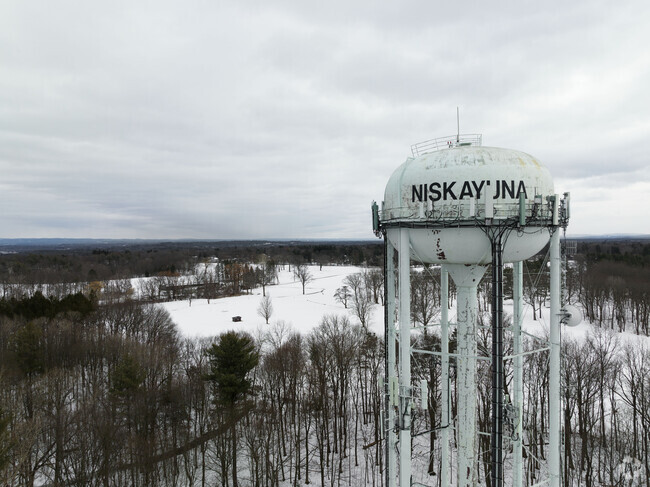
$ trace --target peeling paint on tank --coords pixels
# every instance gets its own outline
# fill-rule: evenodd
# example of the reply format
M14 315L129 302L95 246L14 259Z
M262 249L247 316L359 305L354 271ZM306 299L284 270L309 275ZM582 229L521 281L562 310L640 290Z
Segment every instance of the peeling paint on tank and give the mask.
M441 238L437 238L436 245L436 254L438 258L442 261L442 260L446 260L446 256L444 250L441 248L440 243Z

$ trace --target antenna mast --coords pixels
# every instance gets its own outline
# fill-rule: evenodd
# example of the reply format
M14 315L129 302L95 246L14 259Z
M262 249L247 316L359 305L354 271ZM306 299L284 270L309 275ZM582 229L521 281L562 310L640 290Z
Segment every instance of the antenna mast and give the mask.
M459 125L459 108L457 105L457 143L459 143L459 136L460 132Z

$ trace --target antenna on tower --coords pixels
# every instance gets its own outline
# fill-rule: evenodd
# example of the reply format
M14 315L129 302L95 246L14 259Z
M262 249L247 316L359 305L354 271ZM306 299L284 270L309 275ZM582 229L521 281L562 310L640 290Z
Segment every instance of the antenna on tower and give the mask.
M459 143L459 136L460 132L459 125L459 108L457 105L457 141L455 142Z

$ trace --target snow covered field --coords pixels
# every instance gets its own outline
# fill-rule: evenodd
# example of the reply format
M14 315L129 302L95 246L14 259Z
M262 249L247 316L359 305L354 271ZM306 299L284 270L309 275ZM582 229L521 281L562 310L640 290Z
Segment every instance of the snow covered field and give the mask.
M343 280L349 275L364 271L358 266L323 266L322 270L317 266L309 266L313 279L307 285L303 296L301 283L294 278L293 273L285 269L278 272L279 284L267 286L266 293L272 299L273 311L268 326L257 311L262 297L262 288L254 288L250 294L209 300L201 299L168 302L162 304L179 328L181 335L189 337L208 337L218 335L229 330L245 331L257 336L259 331L263 331L278 322L283 322L296 331L306 334L318 325L325 314L347 315L354 322L359 322L353 315L349 304L347 309L334 299L334 292L343 285ZM524 304L524 316L523 329L528 333L542 337L548 329L550 309L543 307L541 319L533 320L531 307ZM373 305L369 329L378 335L383 336L384 328L383 305ZM591 324L584 322L573 328L562 326L562 332L564 337L584 338L595 329ZM619 338L624 342L631 340L650 340L630 333L620 333ZM512 315L512 301L505 301L503 310L508 314ZM455 321L455 309L450 311L450 322ZM232 316L241 316L242 322L232 322Z
M182 335L189 337L206 337L218 335L229 330L245 331L255 335L261 330L267 329L274 323L283 321L296 331L306 333L318 326L323 316L327 314L348 315L352 322L357 322L351 311L335 300L334 294L348 275L361 272L361 268L350 266L323 266L321 271L318 266L309 266L313 280L307 283L304 296L301 283L295 279L292 272L286 270L278 272L279 284L266 286L266 294L272 299L273 311L268 326L257 311L262 297L262 288L253 289L251 294L210 300L209 305L206 299L193 299L190 306L189 300L168 302L162 304L177 324ZM383 307L375 304L372 311L369 329L379 335L383 335ZM241 316L242 322L232 322L232 316Z

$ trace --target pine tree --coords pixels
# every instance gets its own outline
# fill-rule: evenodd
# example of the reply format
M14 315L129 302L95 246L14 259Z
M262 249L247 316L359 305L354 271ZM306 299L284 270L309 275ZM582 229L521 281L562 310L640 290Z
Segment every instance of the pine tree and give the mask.
M13 334L13 350L15 354L16 363L21 371L30 378L36 376L44 371L45 361L45 353L41 328L33 322L29 322Z
M220 336L219 342L212 345L207 351L210 364L210 374L205 378L213 383L215 398L215 405L229 411L232 447L232 467L233 487L237 487L237 442L236 427L238 420L246 413L238 407L243 400L250 391L252 384L248 374L259 364L259 355L252 337L243 333L239 334L231 331Z
M111 375L111 386L110 391L113 396L126 397L133 395L139 388L145 378L145 372L135 358L130 354L126 354L120 361Z

